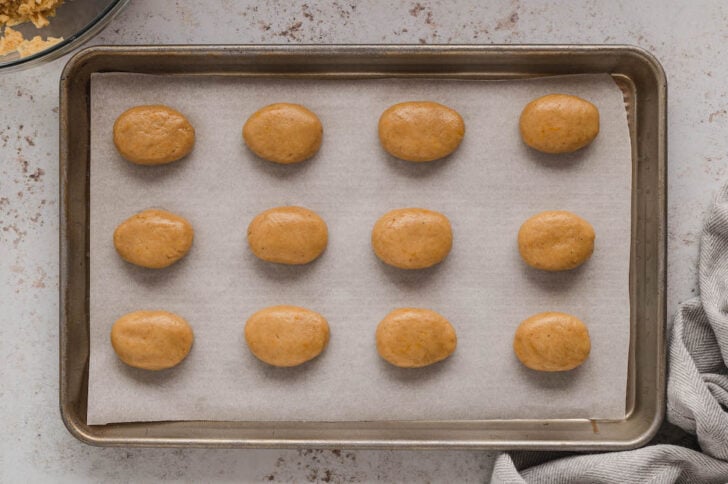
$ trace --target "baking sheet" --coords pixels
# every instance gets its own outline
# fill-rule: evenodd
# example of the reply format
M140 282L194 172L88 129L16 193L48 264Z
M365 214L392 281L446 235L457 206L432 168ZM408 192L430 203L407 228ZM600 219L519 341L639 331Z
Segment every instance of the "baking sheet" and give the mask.
M624 418L629 336L628 276L630 237L631 151L622 94L609 76L601 75L500 82L390 79L359 81L285 80L119 74L96 74L91 86L90 347L87 423L164 420L359 420L565 418ZM376 132L377 117L392 103L415 99L432 99L457 109L465 118L467 133L459 150L450 158L429 164L412 164L391 158L380 150ZM333 336L323 356L297 369L275 369L258 362L246 349L242 333L246 318L260 308L277 304L301 305L320 312L328 318ZM444 263L424 271L402 271L380 264L369 245L371 227L379 216L392 208L416 206L442 211L452 220L455 247ZM115 118L130 106L165 102L185 113L197 130L196 150L185 160L163 167L139 167L122 160L113 147L111 131ZM180 314L192 324L197 339L190 355L179 367L154 374L125 367L115 356L109 342L110 327L119 316L136 309L166 309ZM522 107L535 96L558 91L582 95L601 109L601 134L591 146L577 154L556 157L538 154L521 145L516 124ZM378 357L374 343L375 326L392 308L406 306L428 307L445 315L458 330L459 348L449 360L428 368L410 371L391 367ZM316 157L298 166L277 166L255 158L241 143L241 124L260 106L283 101L304 103L318 114L324 125L324 144ZM305 267L288 267L259 262L247 249L245 233L248 222L261 210L289 203L315 209L329 224L329 245L322 258ZM546 209L569 209L591 221L598 236L592 260L573 272L550 274L529 269L520 261L516 245L517 229L528 216ZM542 374L523 368L511 351L512 334L520 321L534 313L552 310L574 313L589 325L593 351L585 364L570 373ZM185 259L164 271L145 270L122 262L113 249L112 234L117 224L135 212L152 207L165 208L190 219L196 231L194 247Z

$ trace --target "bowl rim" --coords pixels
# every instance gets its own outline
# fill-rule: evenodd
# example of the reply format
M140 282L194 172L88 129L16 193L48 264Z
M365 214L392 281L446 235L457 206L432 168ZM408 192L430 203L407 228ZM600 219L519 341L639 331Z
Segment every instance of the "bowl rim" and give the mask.
M66 54L82 45L103 30L109 23L130 0L111 0L99 15L98 15L83 28L71 36L65 38L58 43L29 56L20 58L3 63L0 56L0 73L12 72L29 68L54 60Z

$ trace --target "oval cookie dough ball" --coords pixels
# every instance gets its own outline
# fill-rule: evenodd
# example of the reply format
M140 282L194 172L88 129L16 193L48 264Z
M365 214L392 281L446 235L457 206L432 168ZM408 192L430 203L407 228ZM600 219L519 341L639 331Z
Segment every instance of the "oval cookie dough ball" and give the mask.
M590 338L586 325L579 319L569 314L558 312L545 312L534 315L523 321L516 330L513 345L516 356L526 366L534 370L551 372L572 370L582 364L590 354Z
M329 339L329 327L326 319L321 315L313 311L301 307L281 305L262 309L251 316L248 320L245 327L245 338L251 352L259 359L273 366L284 367L296 366L306 362L318 356L325 348Z
M552 154L567 153L581 149L591 143L596 137L599 132L599 113L597 108L591 103L579 97L565 94L551 94L536 99L528 104L522 112L520 119L520 131L523 141L529 146L539 151Z
M278 103L264 107L255 113L248 119L243 128L243 137L247 147L258 156L269 161L282 164L289 164L301 162L313 156L319 149L322 143L323 129L319 118L312 112L303 106L297 104L283 103Z
M433 102L404 102L389 107L381 116L379 122L379 138L384 149L393 156L407 161L418 162L427 162L443 158L456 150L461 142L465 132L465 126L462 117L454 110L446 106Z
M521 256L526 263L534 268L549 271L561 271L574 269L590 258L594 249L595 233L591 224L577 215L567 211L545 211L530 218L523 223L518 234L518 245Z
M392 266L403 269L420 269L432 266L442 261L450 253L453 238L451 226L447 217L441 213L419 208L404 208L390 211L384 215L377 221L372 230L371 241L374 252L382 261Z
M126 364L133 367L149 370L160 370L173 367L180 363L189 353L193 343L194 337L193 331L185 319L173 313L165 311L137 311L127 314L118 319L111 328L111 342L114 350L119 358Z
M314 212L302 207L288 206L269 209L256 216L248 226L247 237L251 251L260 259L270 262L293 265L299 265L308 263L319 257L326 248L328 239L328 230L325 221Z
M164 210L148 209L134 215L123 222L117 227L114 233L114 245L119 255L128 262L143 267L157 269L164 268L174 263L186 255L193 243L194 231L191 225L186 219Z
M127 110L118 117L113 128L113 139L119 153L127 160L140 165L156 165L168 163L181 159L192 151L195 140L195 130L183 114L169 107L162 105L137 106Z
M376 343L378 352L381 357L395 366L407 368L414 368L427 366L445 359L454 352L457 344L456 332L448 320L433 310L414 308L400 308L389 313L379 324L376 331Z

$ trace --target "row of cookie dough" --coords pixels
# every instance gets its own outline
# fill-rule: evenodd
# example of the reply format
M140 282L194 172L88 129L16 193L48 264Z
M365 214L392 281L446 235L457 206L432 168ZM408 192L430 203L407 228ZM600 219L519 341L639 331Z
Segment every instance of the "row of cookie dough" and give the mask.
M378 131L381 145L389 154L403 160L414 162L429 162L446 157L457 149L465 134L465 122L457 111L438 103L429 101L412 101L395 104L384 111L379 120ZM140 165L159 165L179 160L191 152L195 141L195 129L182 113L163 105L145 105L130 108L118 117L113 127L113 140L118 151L127 160ZM593 104L576 96L561 94L549 94L531 102L523 109L519 122L520 132L524 142L533 149L552 154L572 152L589 145L599 133L599 111ZM253 114L243 126L242 134L245 143L251 151L261 158L275 163L288 164L301 162L313 156L322 145L323 127L319 117L304 106L288 103L277 103L264 107Z
M420 208L404 208L390 211L379 218L372 229L371 244L376 255L386 264L403 269L423 269L439 263L446 258L452 248L453 236L450 222L444 214ZM285 206L270 209L258 214L247 227L247 238L250 249L259 259L278 264L298 265L310 263L323 253L328 243L328 226L317 213L303 207ZM595 237L593 227L585 219L566 211L546 211L525 220L518 233L519 252L526 263L535 268L548 271L558 271L574 269L586 261L593 253ZM136 214L124 221L116 228L113 238L117 253L126 261L145 268L162 269L174 263L186 255L192 246L194 231L191 224L184 218L164 210L150 209Z
M275 306L259 310L247 320L244 331L246 343L254 356L267 364L278 367L293 367L314 359L322 353L329 342L330 332L328 321L320 314L311 310L294 306ZM184 360L191 350L194 338L193 330L186 320L176 314L164 311L136 311L122 316L112 325L111 342L115 353L126 365L147 370L161 370L174 367ZM375 335L377 351L381 357L392 365L404 368L420 368L442 361L455 351L457 344L456 332L452 324L443 316L433 310L417 308L400 308L389 313L378 325ZM550 312L537 314L523 321L514 333L513 348L517 358L526 366L534 370L551 372L572 370L582 364L589 355L591 346L588 330L585 324L577 318L565 313Z

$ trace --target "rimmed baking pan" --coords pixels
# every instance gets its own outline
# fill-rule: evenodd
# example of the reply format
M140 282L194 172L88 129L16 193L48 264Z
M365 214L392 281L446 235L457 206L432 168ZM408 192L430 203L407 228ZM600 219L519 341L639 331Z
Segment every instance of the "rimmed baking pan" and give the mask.
M62 418L73 435L88 444L127 446L414 448L443 448L600 450L633 448L645 444L661 424L664 412L665 370L664 337L665 318L666 150L666 81L661 66L651 55L635 47L619 46L214 46L120 47L91 47L71 58L61 77L60 121L61 225L60 338L60 402ZM360 422L302 422L186 421L131 423L91 426L86 423L89 347L89 241L90 91L92 73L122 72L164 75L184 74L250 76L284 78L354 79L377 78L513 79L571 74L609 73L624 91L632 140L633 176L631 262L630 266L631 332L626 418L617 420L559 419L531 420L463 420Z

